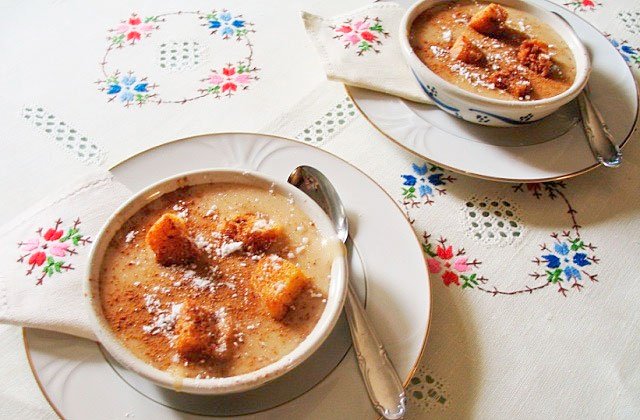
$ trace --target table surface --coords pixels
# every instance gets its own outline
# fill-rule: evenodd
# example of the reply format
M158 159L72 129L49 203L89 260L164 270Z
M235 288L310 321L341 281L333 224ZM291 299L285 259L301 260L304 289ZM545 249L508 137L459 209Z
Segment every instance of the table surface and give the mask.
M32 2L6 2L0 6L2 66L0 116L0 185L6 193L0 217L10 219L43 195L56 190L96 167L108 168L131 155L171 140L211 132L263 132L297 139L335 153L365 171L401 205L422 240L431 275L433 302L431 331L425 355L409 387L410 417L537 418L640 418L640 316L637 311L640 289L634 284L640 268L640 201L639 197L640 143L636 132L626 148L624 166L615 170L600 168L572 180L540 184L502 184L474 179L432 166L390 142L361 116L341 85L327 81L298 15L301 9L326 16L344 12L366 3L360 0L287 2L227 1L217 11L245 21L251 42L241 42L221 29L214 53L198 40L210 34L205 22L210 3L193 0L177 4L164 0L129 3L36 0ZM0 374L6 382L0 391L0 418L46 418L55 416L36 385L25 356L20 327L0 326ZM638 77L640 70L640 6L633 0L555 0L605 32ZM153 17L136 36L128 25L137 18ZM37 115L53 123L48 126L31 123ZM238 77L241 66L251 69L248 77ZM109 86L115 79L122 90L114 93ZM133 88L147 82L142 95ZM570 259L581 269L572 273ZM230 77L234 88L223 87Z

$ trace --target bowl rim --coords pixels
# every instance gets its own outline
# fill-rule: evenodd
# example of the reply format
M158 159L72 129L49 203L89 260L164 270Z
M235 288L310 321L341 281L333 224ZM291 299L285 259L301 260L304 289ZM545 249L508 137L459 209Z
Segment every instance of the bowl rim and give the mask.
M159 385L176 391L195 394L218 395L247 391L258 387L287 373L311 356L329 336L341 314L347 293L348 271L347 253L343 243L338 239L328 216L311 198L290 184L254 171L224 168L210 168L184 172L163 179L148 186L131 196L114 211L100 229L91 250L83 281L83 292L84 302L88 307L89 322L101 346L126 368ZM206 180L215 176L252 181L244 184L273 187L283 195L292 195L298 207L315 223L326 239L336 243L332 247L335 253L332 265L326 306L316 324L306 337L290 352L279 359L257 370L230 377L200 379L179 377L157 368L137 357L118 339L104 318L100 302L98 274L101 267L105 249L114 235L126 221L144 206L165 194L182 187L212 183L243 183L226 180Z
M444 79L434 72L417 57L409 41L410 27L417 16L427 9L441 3L455 3L461 0L418 0L405 11L400 23L400 45L406 60L418 66L420 70L424 71L436 78L453 94L459 96L461 100L471 100L494 106L525 108L529 109L556 105L568 102L584 89L587 83L592 69L591 60L587 49L577 35L573 27L560 16L539 5L521 0L493 0L489 2L504 5L508 2L521 3L535 9L556 21L558 25L567 31L568 37L555 28L552 28L568 45L576 63L576 76L571 86L560 94L547 98L529 101L509 100L490 98L468 91ZM578 68L578 55L584 59L584 66Z

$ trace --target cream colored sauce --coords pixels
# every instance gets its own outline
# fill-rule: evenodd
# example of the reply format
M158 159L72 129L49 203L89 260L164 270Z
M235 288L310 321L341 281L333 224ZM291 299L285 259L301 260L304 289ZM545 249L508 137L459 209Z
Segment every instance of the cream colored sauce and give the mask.
M494 38L483 35L467 26L470 17L490 3L483 2L459 1L441 4L427 10L417 17L412 25L410 33L410 42L418 57L433 71L447 81L466 90L486 97L507 100L515 100L510 94L494 87L487 80L490 74L498 68L504 68L508 65L517 64L516 53L522 37L541 40L549 45L549 52L555 64L551 77L547 79L524 68L524 73L529 79L533 88L531 99L542 99L558 95L570 87L575 77L576 69L574 57L566 42L549 26L530 14L507 6L503 6L508 12L507 26L512 32L513 38ZM482 49L487 59L486 65L479 67L452 60L448 52L455 41L462 34Z
M102 305L106 318L120 340L138 357L156 367L182 377L217 377L232 376L256 370L278 360L295 349L314 327L324 309L329 285L332 260L336 254L336 241L324 238L311 220L295 204L292 199L263 189L235 184L209 184L187 188L164 195L135 214L114 236L106 252L101 269L100 290ZM202 238L210 238L219 221L247 212L261 213L283 227L287 243L277 243L269 250L298 265L311 280L312 287L302 293L283 321L276 321L267 315L250 285L249 277L256 262L249 253L235 252L214 263L219 266L217 277L200 272L192 274L189 267L176 266L164 267L156 263L154 254L145 242L146 231L166 211L184 216L192 239L202 235L198 242L203 248L208 246ZM149 332L150 326L158 326L158 313L170 322L181 315L171 316L172 305L178 305L189 297L213 308L225 307L236 333L233 358L225 362L212 360L201 363L191 363L179 358L172 346L172 327L158 329L156 333Z

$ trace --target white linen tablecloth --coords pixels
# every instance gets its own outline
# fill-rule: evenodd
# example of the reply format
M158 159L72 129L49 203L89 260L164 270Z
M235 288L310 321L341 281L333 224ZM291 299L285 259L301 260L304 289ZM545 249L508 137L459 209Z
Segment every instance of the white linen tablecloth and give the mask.
M362 0L293 2L227 1L221 4L199 1L92 2L39 0L31 2L10 2L0 5L2 65L0 115L0 185L5 193L0 215L6 221L47 193L96 168L106 168L144 149L178 138L220 131L261 131L290 137L327 149L363 169L403 206L424 244L433 293L433 316L426 354L409 388L411 418L640 418L640 314L640 289L634 284L640 268L640 197L640 145L637 133L624 150L624 165L618 170L600 169L565 182L521 185L481 181L434 167L391 143L359 114L341 85L326 81L319 58L305 33L299 10L330 16L367 4ZM0 418L52 418L56 416L38 389L27 363L20 328L0 325L0 374L6 381L0 392ZM556 0L605 32L638 76L640 65L640 8L634 0ZM219 35L215 53L204 47L200 36ZM237 37L237 30L247 30L247 37Z

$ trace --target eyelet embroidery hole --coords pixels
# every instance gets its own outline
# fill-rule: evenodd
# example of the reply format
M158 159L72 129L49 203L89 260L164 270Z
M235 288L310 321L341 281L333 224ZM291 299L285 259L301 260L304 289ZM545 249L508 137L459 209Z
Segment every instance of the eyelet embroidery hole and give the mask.
M322 143L328 140L337 134L353 120L357 115L353 102L347 97L330 109L320 118L296 135L296 139L311 143Z
M498 198L492 199L488 197L480 198L472 195L464 205L463 210L465 216L464 220L467 234L474 239L490 244L501 245L501 246L508 245L521 238L525 230L521 219L518 215L519 209L516 205L502 198Z
M158 46L158 64L161 69L170 72L177 72L189 69L195 68L203 62L203 56L205 51L197 41L186 41L176 41L164 42Z
M436 408L443 410L447 409L449 404L446 387L444 383L436 378L432 371L427 368L422 364L415 375L411 379L407 389L407 394L411 401L423 411L427 412Z
M51 140L86 164L93 165L97 165L101 164L105 156L105 152L93 141L87 136L83 134L40 106L25 106L21 111L22 118L47 135Z

